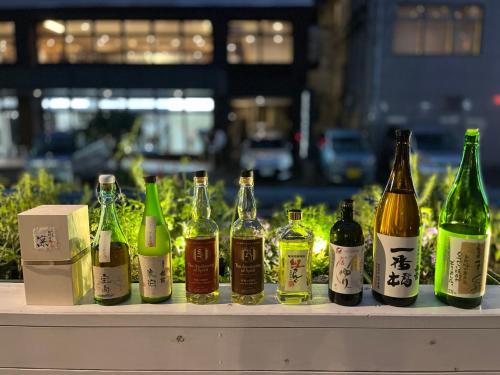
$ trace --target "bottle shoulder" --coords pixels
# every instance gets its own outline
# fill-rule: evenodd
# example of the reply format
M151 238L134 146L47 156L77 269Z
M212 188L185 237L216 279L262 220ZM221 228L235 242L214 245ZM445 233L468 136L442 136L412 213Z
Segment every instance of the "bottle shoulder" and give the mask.
M212 236L218 234L219 230L217 223L213 220L209 218L199 218L195 220L192 219L186 224L185 235L188 238L203 236Z
M289 224L279 229L277 233L280 240L299 240L312 241L313 237L313 232L306 227L300 224Z
M257 218L253 219L245 219L237 218L231 226L231 235L241 235L245 236L248 235L257 235L262 236L265 234L265 230L261 223Z

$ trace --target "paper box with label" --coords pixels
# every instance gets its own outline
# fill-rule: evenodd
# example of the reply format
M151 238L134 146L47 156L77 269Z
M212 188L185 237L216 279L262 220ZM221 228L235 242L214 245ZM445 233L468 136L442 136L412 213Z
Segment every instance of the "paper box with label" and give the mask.
M19 231L26 299L27 304L52 305L71 305L85 302L92 293L92 283L90 241L88 209L87 205L42 205L22 213L18 215Z

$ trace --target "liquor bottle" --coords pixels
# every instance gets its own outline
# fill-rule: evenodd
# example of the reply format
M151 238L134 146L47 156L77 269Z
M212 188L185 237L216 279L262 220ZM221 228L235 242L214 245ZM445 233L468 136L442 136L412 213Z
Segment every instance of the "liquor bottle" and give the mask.
M217 224L210 217L211 212L207 188L208 178L206 171L196 171L194 177L194 193L192 211L192 218L187 224L185 234L186 241L185 256L186 292L187 301L198 304L203 304L217 302L219 291L219 230Z
M278 230L279 264L277 299L280 303L287 304L298 304L309 303L312 299L312 257L313 233L301 224L302 216L301 210L294 209L288 211L289 224L283 227Z
M359 304L362 300L363 286L364 254L364 238L361 227L353 218L353 202L351 199L343 200L341 207L341 215L340 220L333 225L330 232L330 254L329 277L329 288L328 293L331 301L341 305L352 306Z
M242 171L239 182L240 186L238 197L238 218L232 223L230 235L231 275L232 297L232 301L236 303L245 304L258 304L264 299L264 240L265 232L263 227L256 217L256 205L254 195L254 186L253 171Z
M157 303L162 302L170 298L172 293L172 255L170 234L162 212L158 196L158 190L156 182L156 176L145 176L146 188L145 208L139 232L138 239L139 277L139 286L142 301L148 303Z
M103 305L113 305L127 300L131 294L131 278L129 246L120 226L117 215L115 205L118 196L116 190L116 180L114 175L100 175L99 180L98 199L101 204L101 211L100 220L97 232L92 245L92 256L94 291L94 299L96 303Z
M490 220L488 204L482 181L479 157L479 131L475 129L468 129L465 134L465 141L462 159L457 175L439 217L435 279L435 294L443 302L453 306L464 308L472 308L480 305L485 291L490 239Z
M420 251L420 229L421 219L415 191L412 180L410 165L410 142L411 130L396 130L396 151L394 165L384 192L375 214L373 258L374 267L373 272L372 291L375 299L382 303L398 306L407 306L415 302L419 291Z

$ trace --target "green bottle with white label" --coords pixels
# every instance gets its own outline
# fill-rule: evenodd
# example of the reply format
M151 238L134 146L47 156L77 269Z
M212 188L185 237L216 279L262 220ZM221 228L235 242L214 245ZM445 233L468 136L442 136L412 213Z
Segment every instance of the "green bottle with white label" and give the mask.
M171 297L172 291L172 251L170 235L161 208L158 195L157 180L156 176L148 176L145 178L146 186L146 194L144 214L139 232L138 241L139 275L139 283L141 298L143 302L150 303L157 303L165 301Z
M435 294L443 303L462 308L473 308L480 305L485 291L491 232L490 225L490 216L487 198L484 189L481 175L479 153L479 141L480 135L478 129L468 129L465 134L465 142L461 164L450 192L440 214L438 233L435 280Z
M114 175L99 175L98 199L101 204L101 213L99 225L92 246L92 265L94 288L94 299L96 303L103 305L113 305L127 300L131 294L131 280L129 246L118 221L115 204L118 198L116 179Z

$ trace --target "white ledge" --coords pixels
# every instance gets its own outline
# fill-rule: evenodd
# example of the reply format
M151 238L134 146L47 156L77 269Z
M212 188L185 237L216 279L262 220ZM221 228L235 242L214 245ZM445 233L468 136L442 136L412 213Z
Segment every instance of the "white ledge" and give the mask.
M314 285L314 304L297 306L280 305L274 300L275 285L266 285L266 297L263 305L243 306L229 303L229 285L222 285L220 302L212 305L186 304L183 284L175 284L173 300L159 305L141 304L136 284L131 300L124 304L113 306L86 305L70 306L26 306L22 283L0 283L0 375L9 374L41 374L71 374L87 369L93 374L110 374L218 373L223 372L252 373L256 371L287 373L329 372L346 374L363 373L391 374L401 372L443 374L456 371L469 374L486 373L500 373L500 358L498 354L498 339L500 335L500 287L489 286L481 308L465 310L443 305L434 298L432 286L422 286L417 303L412 307L400 308L375 304L370 289L366 286L362 304L355 307L344 307L328 302L327 285Z

